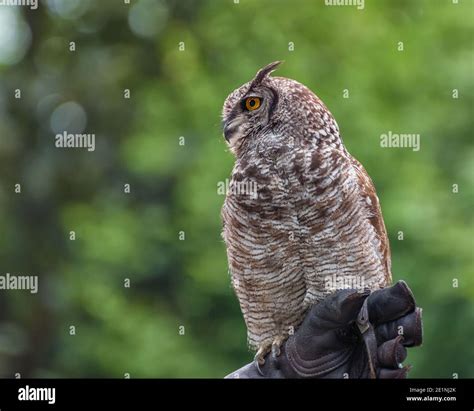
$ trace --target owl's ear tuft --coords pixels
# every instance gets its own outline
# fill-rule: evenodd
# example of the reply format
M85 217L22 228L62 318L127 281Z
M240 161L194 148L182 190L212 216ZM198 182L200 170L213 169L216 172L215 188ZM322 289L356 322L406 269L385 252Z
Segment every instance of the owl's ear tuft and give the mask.
M251 88L259 84L275 70L282 62L283 61L276 61L269 64L258 71L254 79L251 84Z

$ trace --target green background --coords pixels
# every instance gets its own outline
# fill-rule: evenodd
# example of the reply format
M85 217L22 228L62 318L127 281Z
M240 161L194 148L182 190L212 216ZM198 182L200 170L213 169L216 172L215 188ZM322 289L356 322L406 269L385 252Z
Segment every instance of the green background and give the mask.
M0 290L0 376L47 377L135 377L221 377L251 360L242 317L230 284L224 245L220 236L220 211L224 198L217 193L217 184L229 177L233 162L220 131L220 112L225 98L234 88L251 79L259 68L275 60L286 60L276 74L293 78L307 85L324 101L337 119L348 150L365 165L377 188L391 242L394 279L406 279L424 312L424 346L410 350L408 362L414 365L411 377L474 377L473 170L473 0L443 0L365 1L365 8L325 6L323 1L244 0L162 1L45 1L34 10L23 7L0 7L0 274L39 275L39 293ZM95 133L96 151L54 148L57 127L70 132ZM380 147L381 133L420 133L421 151ZM21 193L14 193L15 184L21 184ZM124 89L130 89L130 99L124 98ZM130 194L124 193L124 184L130 184Z

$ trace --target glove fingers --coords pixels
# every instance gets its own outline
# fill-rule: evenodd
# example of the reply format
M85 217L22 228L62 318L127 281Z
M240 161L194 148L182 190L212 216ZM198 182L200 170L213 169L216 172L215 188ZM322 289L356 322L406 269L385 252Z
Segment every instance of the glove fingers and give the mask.
M399 281L394 285L387 288L375 291L368 297L368 307L370 322L375 325L399 318L415 309L416 305L414 297L408 285L403 281Z
M410 347L422 345L423 334L422 323L422 309L418 307L414 311L396 320L382 324L376 327L375 332L377 338L377 342L380 344L393 339L400 335L403 335L403 346Z
M306 318L303 324L309 323L309 328L330 329L338 328L342 326L347 325L356 320L359 312L365 300L370 292L358 292L357 290L347 289L345 290L340 290L330 295L320 302L312 307L310 314Z
M378 378L383 379L403 379L407 378L407 373L411 370L411 366L404 366L406 367L396 369L380 368L378 374Z
M379 364L383 367L392 368L396 368L406 359L407 353L407 349L402 345L403 337L399 336L394 339L387 341L378 347L377 351Z

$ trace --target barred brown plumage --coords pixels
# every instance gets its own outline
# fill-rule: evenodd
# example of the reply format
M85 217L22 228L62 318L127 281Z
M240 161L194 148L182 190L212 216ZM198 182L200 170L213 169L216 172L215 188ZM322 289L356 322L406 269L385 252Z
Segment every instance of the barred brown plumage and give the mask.
M232 92L226 100L223 109L224 135L236 159L229 190L222 209L223 233L233 285L238 298L248 331L248 341L251 348L258 349L258 355L261 359L272 346L277 350L282 341L300 324L309 306L319 301L334 290L334 274L343 278L341 282L372 289L383 287L391 283L391 269L389 244L377 196L372 182L362 165L349 154L341 140L337 123L320 99L305 86L291 79L269 76L279 63L275 62L261 69L254 79ZM259 108L249 110L245 100L250 97L258 98ZM256 188L256 192L231 189L242 183Z

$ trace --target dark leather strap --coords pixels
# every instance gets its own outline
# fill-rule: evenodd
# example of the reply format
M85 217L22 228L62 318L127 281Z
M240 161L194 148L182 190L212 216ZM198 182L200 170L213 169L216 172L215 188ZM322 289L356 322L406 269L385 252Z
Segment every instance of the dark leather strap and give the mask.
M366 299L363 304L361 309L358 315L357 321L357 325L363 339L364 343L367 353L369 368L369 374L370 378L375 379L377 376L376 369L377 371L377 343L374 328L369 321L368 307L367 304L368 299Z

